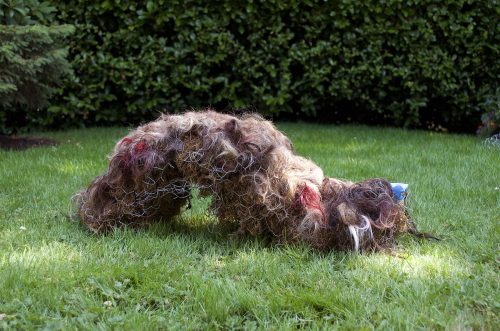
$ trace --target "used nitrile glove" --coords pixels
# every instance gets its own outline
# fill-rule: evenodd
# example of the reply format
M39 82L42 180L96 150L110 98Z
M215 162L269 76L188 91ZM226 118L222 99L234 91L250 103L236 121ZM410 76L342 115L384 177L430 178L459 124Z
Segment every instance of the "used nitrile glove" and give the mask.
M409 185L404 183L391 183L392 188L395 198L398 202L404 202L407 195L407 190Z

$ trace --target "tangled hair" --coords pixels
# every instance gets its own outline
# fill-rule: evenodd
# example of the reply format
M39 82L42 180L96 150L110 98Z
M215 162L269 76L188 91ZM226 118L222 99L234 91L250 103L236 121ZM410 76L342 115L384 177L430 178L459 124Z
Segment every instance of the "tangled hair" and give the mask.
M322 170L311 161L294 154L290 140L274 127L272 123L256 115L233 116L206 110L199 112L187 112L181 115L163 115L157 120L137 128L117 143L111 156L107 172L95 179L89 187L76 195L79 219L93 232L107 232L120 225L139 226L161 219L166 220L179 214L190 198L192 187L197 187L201 195L212 197L211 209L220 222L239 224L238 234L269 235L282 243L305 242L318 250L374 250L391 247L396 234L408 231L413 227L402 206L395 199L390 185L385 179L370 179L357 184L324 177Z

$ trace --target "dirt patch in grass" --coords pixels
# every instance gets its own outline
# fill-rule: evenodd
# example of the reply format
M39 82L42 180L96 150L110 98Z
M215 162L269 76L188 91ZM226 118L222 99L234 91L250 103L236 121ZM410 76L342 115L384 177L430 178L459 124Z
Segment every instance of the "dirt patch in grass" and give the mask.
M30 148L44 146L54 146L58 144L57 141L46 138L36 137L10 136L4 135L0 135L0 149L9 150L24 150Z

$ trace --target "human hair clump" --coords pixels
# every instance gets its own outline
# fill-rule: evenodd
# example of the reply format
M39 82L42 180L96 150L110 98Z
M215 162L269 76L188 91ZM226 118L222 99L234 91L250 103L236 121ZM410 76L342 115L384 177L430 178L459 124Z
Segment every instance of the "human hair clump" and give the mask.
M396 200L389 184L385 179L372 179L355 183L325 177L322 170L313 162L294 153L291 141L270 122L257 115L247 114L239 117L207 110L196 112L192 111L177 115L163 115L158 119L135 129L117 143L111 156L107 171L93 180L89 187L75 195L79 218L92 232L103 233L123 225L138 227L156 220L167 220L179 214L190 199L193 187L197 188L201 196L212 196L210 209L220 222L238 224L237 234L270 235L279 243L291 243L304 242L319 250L378 250L393 247L395 235L414 228L404 208Z

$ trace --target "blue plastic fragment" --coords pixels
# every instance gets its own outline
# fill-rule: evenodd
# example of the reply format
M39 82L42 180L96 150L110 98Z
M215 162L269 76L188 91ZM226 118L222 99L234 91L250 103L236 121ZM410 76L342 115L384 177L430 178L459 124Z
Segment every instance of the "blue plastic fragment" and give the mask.
M400 201L404 201L407 194L407 190L409 185L404 183L391 183L392 189L396 200Z

